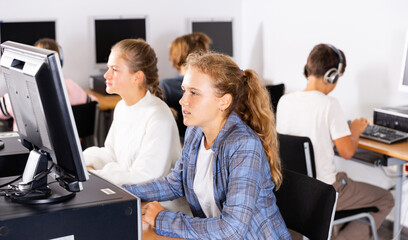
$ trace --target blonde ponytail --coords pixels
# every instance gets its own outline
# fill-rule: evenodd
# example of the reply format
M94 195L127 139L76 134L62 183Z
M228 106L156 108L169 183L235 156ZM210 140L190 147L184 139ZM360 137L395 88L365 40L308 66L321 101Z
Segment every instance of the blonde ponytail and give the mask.
M187 62L187 67L194 67L198 69L202 72L210 76L213 80L213 86L221 97L228 93L232 96L232 103L226 110L227 117L232 111L236 112L245 123L252 128L261 140L265 153L269 161L272 176L272 180L275 184L277 190L282 182L281 165L279 154L279 146L275 124L275 119L269 95L265 87L261 85L260 79L255 71L249 70L242 72L235 62L228 56L217 53L194 53L189 55Z

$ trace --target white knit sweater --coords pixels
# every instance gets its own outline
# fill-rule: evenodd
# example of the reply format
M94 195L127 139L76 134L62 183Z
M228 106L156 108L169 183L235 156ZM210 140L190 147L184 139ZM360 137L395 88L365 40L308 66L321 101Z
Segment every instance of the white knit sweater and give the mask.
M173 116L167 105L148 91L144 97L132 106L127 106L123 100L118 103L114 111L114 117L104 147L90 147L84 151L84 156L86 164L94 168L96 174L118 185L140 183L167 175L181 154L181 147L177 127Z

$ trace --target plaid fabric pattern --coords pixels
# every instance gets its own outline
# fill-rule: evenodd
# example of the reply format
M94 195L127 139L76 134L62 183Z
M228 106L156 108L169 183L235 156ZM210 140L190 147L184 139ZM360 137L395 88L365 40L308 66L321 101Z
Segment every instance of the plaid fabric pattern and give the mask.
M276 199L273 192L274 185L271 179L270 168L260 140L256 134L246 125L242 121L236 113L231 113L225 124L211 148L214 152L213 170L214 176L214 193L215 201L221 212L221 216L208 219L202 211L198 200L193 190L193 184L196 168L197 155L203 133L199 127L191 127L187 129L183 151L172 172L168 176L142 184L122 186L145 201L162 201L175 199L181 196L186 197L194 216L193 218L181 212L172 212L165 210L159 213L156 220L156 232L162 235L193 239L292 239L288 231L276 204Z

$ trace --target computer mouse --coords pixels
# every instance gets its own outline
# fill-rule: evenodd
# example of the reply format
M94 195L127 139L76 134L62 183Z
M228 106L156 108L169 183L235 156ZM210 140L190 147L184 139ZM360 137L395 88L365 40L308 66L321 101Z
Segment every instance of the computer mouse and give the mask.
M4 143L1 139L0 142L0 150L4 148Z

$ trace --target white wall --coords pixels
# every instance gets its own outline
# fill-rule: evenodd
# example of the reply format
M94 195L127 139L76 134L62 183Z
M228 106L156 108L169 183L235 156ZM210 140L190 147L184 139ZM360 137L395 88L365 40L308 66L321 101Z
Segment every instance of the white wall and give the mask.
M400 79L402 58L405 35L408 30L408 2L404 0L390 1L383 0L373 1L366 0L356 1L348 0L340 2L320 0L303 1L299 0L285 1L273 1L259 0L254 2L246 0L243 3L243 40L244 46L243 59L247 65L261 72L267 81L274 83L284 83L289 91L300 90L306 86L306 81L302 74L307 57L313 46L319 43L331 43L345 52L348 66L344 75L332 95L339 98L348 118L365 117L372 118L372 108L382 106L408 104L408 94L399 92L398 87ZM263 56L263 61L258 59Z
M241 1L231 0L207 0L204 5L202 1L180 0L169 1L165 0L144 1L140 0L119 0L111 1L89 0L85 1L79 0L62 0L58 1L48 0L33 1L29 0L2 0L0 4L0 20L56 20L57 40L64 50L64 76L71 78L85 88L89 88L88 83L88 76L97 72L94 66L92 54L91 23L91 18L97 16L117 16L121 15L132 16L147 16L149 21L148 30L148 41L155 50L159 60L158 65L160 79L177 76L177 72L172 67L168 59L168 51L170 43L177 37L188 33L188 19L213 18L233 18L234 24L234 56L236 60L240 58L240 47Z
M313 0L270 1L266 0L243 0L243 15L242 64L247 68L252 68L258 71L264 78L266 82L274 84L284 83L288 91L303 90L307 84L303 74L303 68L306 62L308 54L315 45L321 43L330 43L344 51L347 61L347 68L344 75L331 95L339 99L347 118L351 119L359 117L372 118L373 108L384 106L408 105L408 93L398 92L398 86L401 72L404 42L408 28L408 1L402 0L389 1L385 0L362 0L358 1L348 0L343 1ZM353 162L336 159L337 169L347 171L352 178L388 188L395 183L394 178L386 176L379 168L374 169L370 167ZM408 186L405 182L402 210L402 217L406 217L403 225L408 226L408 203ZM396 174L393 168L386 168L390 175ZM392 219L393 213L388 217Z
M188 32L188 18L234 18L234 58L242 68L253 68L270 83L285 83L289 91L304 89L306 83L302 71L308 55L313 46L319 43L331 43L345 52L348 66L344 75L332 95L338 98L348 118L365 117L372 118L372 108L382 106L408 104L408 93L402 93L397 91L400 74L403 47L405 34L408 29L408 0L375 0L345 1L315 0L304 1L300 0L283 1L259 0L208 0L204 2L196 0L156 0L148 1L134 0L98 1L62 0L58 1L48 0L2 0L0 4L0 20L24 20L57 19L57 39L64 49L65 61L64 68L65 76L72 78L83 87L87 88L89 75L95 72L91 56L90 20L92 16L145 15L149 18L148 42L154 47L159 59L158 65L160 79L177 75L168 60L168 46L173 39ZM352 177L375 184L381 182L383 187L389 187L393 180L382 174L373 173L371 168L346 162L338 167L351 173ZM407 199L408 192L406 183L403 199ZM403 204L403 217L405 217L408 206ZM408 216L403 224L408 227Z

